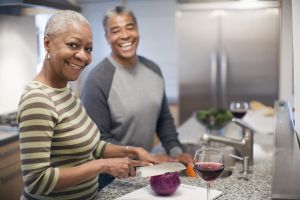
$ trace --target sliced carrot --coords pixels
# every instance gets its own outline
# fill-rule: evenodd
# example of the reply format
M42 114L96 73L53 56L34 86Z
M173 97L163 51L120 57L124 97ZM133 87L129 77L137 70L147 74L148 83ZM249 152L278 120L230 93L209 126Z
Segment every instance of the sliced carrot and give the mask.
M193 164L191 163L190 162L187 166L186 171L186 175L190 177L197 177L197 176L193 168Z

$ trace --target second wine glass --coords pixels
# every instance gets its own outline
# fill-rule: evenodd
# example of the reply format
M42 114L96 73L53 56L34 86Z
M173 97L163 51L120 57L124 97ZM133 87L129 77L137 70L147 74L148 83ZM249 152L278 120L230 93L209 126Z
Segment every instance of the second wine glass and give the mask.
M199 177L201 177L207 184L207 200L211 199L210 198L210 188L211 182L218 178L223 172L225 167L224 164L224 158L223 153L221 150L212 148L207 148L203 149L200 149L195 152L194 161L194 167L195 171Z
M249 104L246 102L231 102L229 106L229 109L234 117L237 118L241 119L245 116L249 109Z

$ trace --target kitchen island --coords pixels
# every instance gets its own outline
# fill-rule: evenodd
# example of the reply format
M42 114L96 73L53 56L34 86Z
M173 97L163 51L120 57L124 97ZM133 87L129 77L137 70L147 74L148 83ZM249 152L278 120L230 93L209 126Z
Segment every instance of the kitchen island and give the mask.
M239 171L242 167L240 163L237 163L234 170L232 175L226 178L220 178L213 182L212 189L221 190L224 193L216 200L265 200L269 199L270 195L271 187L271 167L272 165L271 160L267 159L265 160L260 160L255 162L253 166L253 173L248 175L249 181L239 177L242 175ZM112 200L122 196L128 193L143 187L147 186L150 182L145 178L136 178L120 179L116 180L112 183L99 192L96 199L99 200ZM199 186L205 188L206 186L205 182L198 178L186 177L182 176L181 179L181 183L189 185ZM171 196L166 198L172 199Z

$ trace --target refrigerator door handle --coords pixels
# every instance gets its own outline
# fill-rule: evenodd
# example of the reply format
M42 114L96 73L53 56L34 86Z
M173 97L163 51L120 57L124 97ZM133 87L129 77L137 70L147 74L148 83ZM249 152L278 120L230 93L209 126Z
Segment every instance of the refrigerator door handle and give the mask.
M220 68L221 66L220 73L220 78L221 88L220 95L221 105L224 109L225 108L228 106L227 103L227 77L228 71L227 60L227 56L225 51L223 49L221 52L221 61Z
M218 107L218 73L217 58L217 54L216 50L212 50L211 55L211 68L210 73L211 71L210 78L211 92L213 103L213 107Z

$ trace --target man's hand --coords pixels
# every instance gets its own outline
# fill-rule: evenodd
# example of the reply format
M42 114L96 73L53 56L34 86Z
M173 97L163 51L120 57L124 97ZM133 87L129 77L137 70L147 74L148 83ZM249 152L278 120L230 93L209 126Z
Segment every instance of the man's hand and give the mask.
M188 164L193 162L193 159L191 155L186 153L181 153L183 154L179 154L176 156L176 160L177 160L182 163L186 165L187 166Z
M193 161L193 159L191 155L186 153L181 153L183 154L179 154L174 158L165 154L156 154L155 156L159 162L180 162L186 165L188 165L188 163L192 163Z
M142 161L147 162L154 164L156 164L160 162L157 158L157 157L151 154L147 151L144 149L140 147L130 147L133 151L137 158Z
M178 162L178 160L174 158L172 158L172 157L165 154L157 154L155 155L156 159L160 162Z

